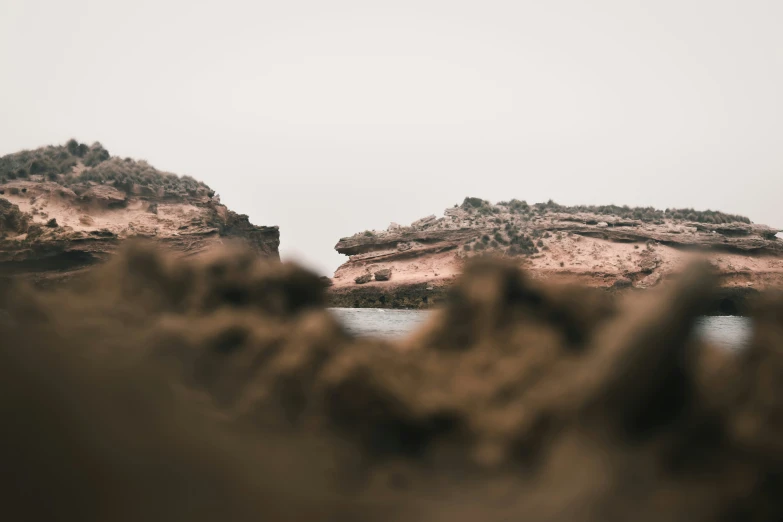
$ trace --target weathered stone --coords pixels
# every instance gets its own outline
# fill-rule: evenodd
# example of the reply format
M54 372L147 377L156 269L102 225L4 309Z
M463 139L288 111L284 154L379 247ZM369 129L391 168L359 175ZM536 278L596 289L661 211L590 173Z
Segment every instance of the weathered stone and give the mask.
M127 203L127 195L114 187L106 185L96 185L84 192L80 197L81 200L87 202L93 202L111 208L115 208L123 206Z
M659 265L661 261L659 255L650 250L644 250L640 255L639 270L644 273L648 274L654 271Z
M648 288L657 285L661 281L662 277L660 272L653 272L637 282L635 286L638 288Z
M434 215L430 215L415 221L410 226L416 228L419 227L423 227L434 223L437 221L437 217Z
M370 236L359 234L341 239L335 249L351 259L337 271L348 274L347 283L358 273L392 265L406 277L392 285L368 285L372 288L389 289L432 281L449 285L440 274L459 272L472 257L488 254L517 259L528 268L533 277L558 278L569 281L581 280L590 285L604 288L617 280L616 288L656 286L663 277L687 263L690 251L702 251L709 257L718 257L724 254L757 260L751 263L721 264L717 272L727 274L727 285L741 271L743 281L748 279L763 287L783 286L783 277L774 258L783 259L783 241L774 235L778 229L744 222L741 218L729 223L699 223L662 213L637 219L633 213L612 214L584 211L563 211L561 206L544 205L528 206L512 211L510 205L493 205L479 200L479 207L446 209L445 218L437 219L432 215L416 221L409 227L390 226L386 232ZM520 249L529 251L529 255L519 256ZM334 291L342 286L336 278ZM346 288L359 291L358 287L349 284ZM539 239L546 244L537 246Z
M387 281L391 278L392 270L389 268L385 268L387 269L382 269L375 272L375 280L378 281Z
M358 284L364 284L372 280L372 274L370 273L366 273L364 274L359 276L355 278L354 279L355 283Z

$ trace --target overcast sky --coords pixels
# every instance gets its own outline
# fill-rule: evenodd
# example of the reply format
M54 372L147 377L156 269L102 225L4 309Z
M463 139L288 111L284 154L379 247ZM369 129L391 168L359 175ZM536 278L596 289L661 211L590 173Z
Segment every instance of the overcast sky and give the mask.
M615 0L482 1L177 0L0 0L0 154L68 140L100 141L114 154L144 159L161 169L193 176L211 185L231 209L248 214L255 224L280 225L282 258L297 259L326 274L347 259L332 250L339 237L370 228L386 228L391 221L405 224L453 205L468 195L496 201L517 197L531 203L551 199L564 204L618 204L707 208L748 215L754 221L783 228L783 3L779 0Z

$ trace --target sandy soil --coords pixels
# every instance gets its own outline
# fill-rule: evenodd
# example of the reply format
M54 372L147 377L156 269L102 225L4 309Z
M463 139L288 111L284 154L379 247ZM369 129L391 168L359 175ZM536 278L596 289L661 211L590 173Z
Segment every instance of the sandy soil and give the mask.
M391 259L385 260L375 258L357 263L347 263L338 268L333 278L334 288L357 286L353 279L366 273L388 268L392 268L392 276L390 281L370 281L364 285L369 286L390 286L430 282L434 284L443 284L451 281L461 273L464 263L464 259L457 256L452 252L443 252L410 259Z
M200 218L204 213L204 209L183 202L157 203L157 213L150 212L150 202L136 198L130 198L124 208L108 208L106 202L94 200L83 200L70 191L55 184L20 181L6 184L4 198L14 204L18 205L21 211L32 214L35 223L44 224L54 217L60 227L68 227L76 231L88 232L100 230L107 230L121 237L140 236L171 237L179 235L178 229L192 220ZM19 188L19 194L11 194L11 188Z

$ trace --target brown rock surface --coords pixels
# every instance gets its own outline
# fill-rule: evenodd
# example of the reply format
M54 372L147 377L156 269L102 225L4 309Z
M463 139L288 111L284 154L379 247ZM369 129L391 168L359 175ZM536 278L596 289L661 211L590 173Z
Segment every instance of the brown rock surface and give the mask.
M463 204L446 210L443 217L428 216L407 227L391 227L387 230L356 234L339 241L334 249L350 258L335 273L331 295L335 303L349 303L353 306L386 306L384 301L373 297L371 303L351 295L358 291L351 283L358 274L387 267L395 271L394 281L384 284L385 291L398 293L424 285L439 294L461 272L465 261L477 255L494 254L515 260L536 278L579 283L602 288L623 287L648 288L657 285L694 258L705 258L717 269L722 286L744 292L783 286L783 240L776 237L777 228L752 223L745 217L718 212L687 209L657 210L610 206L598 207L565 207L552 202L532 205L515 200L494 205L477 198L467 198ZM423 291L415 290L417 306L433 304Z
M82 152L76 147L47 147L0 157L0 276L6 279L22 277L44 284L65 279L109 257L124 240L135 238L153 239L184 255L200 254L231 240L243 243L262 256L278 259L279 232L277 227L256 226L250 223L247 216L234 213L212 198L215 192L196 180L156 170L145 162L112 157L98 144L83 149L91 152L78 156L70 151Z
M366 273L361 275L354 278L354 282L357 284L364 284L372 280L372 274L368 273Z
M377 281L387 281L391 279L392 271L390 268L386 268L377 271L374 273L376 282Z
M286 263L261 263L255 253L223 251L218 255L184 259L137 247L88 274L79 284L52 293L17 288L8 313L0 318L0 407L5 422L0 433L0 461L9 480L0 491L4 520L81 522L124 521L581 522L779 522L783 513L783 302L778 295L757 310L745 349L730 352L695 336L700 316L717 288L704 271L691 271L653 291L629 295L623 306L591 288L565 288L533 280L510 263L475 263L454 284L450 302L409 339L391 340L351 336L324 305L323 286L316 276Z

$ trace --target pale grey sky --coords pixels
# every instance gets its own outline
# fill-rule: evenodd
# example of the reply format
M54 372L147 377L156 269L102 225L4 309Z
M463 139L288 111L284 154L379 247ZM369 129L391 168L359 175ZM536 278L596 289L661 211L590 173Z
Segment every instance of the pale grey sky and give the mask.
M143 158L159 168L205 180L236 211L249 214L253 223L281 226L281 253L327 274L346 258L331 250L339 238L367 228L384 228L392 221L405 224L474 195L495 201L517 197L532 202L553 199L564 204L620 204L708 208L749 215L752 220L783 228L783 3L779 0L636 0L463 1L131 0L0 0L0 154L68 140L100 141L114 154Z

